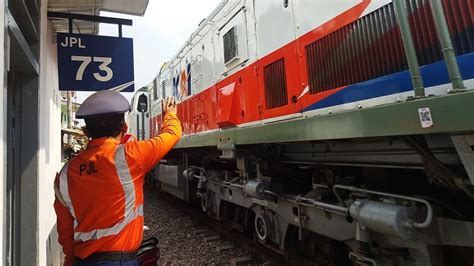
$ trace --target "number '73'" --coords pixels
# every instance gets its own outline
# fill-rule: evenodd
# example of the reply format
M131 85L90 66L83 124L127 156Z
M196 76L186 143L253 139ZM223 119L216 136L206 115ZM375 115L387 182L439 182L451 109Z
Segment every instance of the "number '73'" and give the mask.
M73 61L77 61L82 62L77 71L76 76L76 80L81 81L82 81L84 72L86 68L93 59L94 62L98 62L100 63L99 68L100 72L97 72L93 73L94 78L99 81L103 82L107 82L113 78L113 73L112 69L107 66L112 62L112 58L108 57L100 57L80 56L71 56L71 60ZM101 72L105 72L105 75L101 75Z

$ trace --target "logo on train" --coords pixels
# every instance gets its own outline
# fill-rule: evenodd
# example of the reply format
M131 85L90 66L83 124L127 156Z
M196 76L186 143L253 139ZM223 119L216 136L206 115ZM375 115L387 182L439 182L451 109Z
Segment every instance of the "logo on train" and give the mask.
M173 93L175 98L180 100L190 95L191 95L192 82L191 79L191 65L189 62L184 70L182 70L179 74L178 72L174 78L173 76Z

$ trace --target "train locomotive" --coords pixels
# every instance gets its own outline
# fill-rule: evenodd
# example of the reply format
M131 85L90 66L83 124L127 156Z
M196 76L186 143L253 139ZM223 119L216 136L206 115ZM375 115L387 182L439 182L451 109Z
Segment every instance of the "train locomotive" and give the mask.
M176 147L148 176L148 183L190 203L198 203L207 214L250 236L262 244L288 257L297 256L321 265L472 265L474 257L474 1L470 0L330 0L224 0L198 27L174 57L163 65L155 79L135 95L128 121L134 121L130 129L141 139L159 134L161 119L161 100L172 95L178 100L178 116L182 122L184 135Z

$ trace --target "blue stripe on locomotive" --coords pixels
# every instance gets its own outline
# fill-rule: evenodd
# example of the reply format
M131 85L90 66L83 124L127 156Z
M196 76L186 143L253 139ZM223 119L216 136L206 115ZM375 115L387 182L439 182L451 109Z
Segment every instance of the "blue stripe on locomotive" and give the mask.
M363 100L400 93L413 90L409 70L397 73L354 84L348 86L342 90L309 106L303 110L304 112ZM444 59L435 63L423 66L420 68L425 87L430 87L448 83L450 82ZM457 57L459 66L463 79L470 79L474 78L474 53L470 53ZM429 90L425 93L429 94Z

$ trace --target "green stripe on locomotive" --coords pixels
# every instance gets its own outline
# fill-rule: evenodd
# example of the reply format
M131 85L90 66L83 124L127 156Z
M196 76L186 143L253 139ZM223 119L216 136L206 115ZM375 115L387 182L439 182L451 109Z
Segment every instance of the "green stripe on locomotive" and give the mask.
M175 148L184 148L214 146L225 146L227 143L237 145L325 140L360 138L424 134L474 132L474 90L441 96L435 96L404 102L333 114L295 119L290 121L278 122L245 128L236 128L223 130L195 136L183 137ZM434 126L427 128L422 128L418 111L419 108L430 108Z

